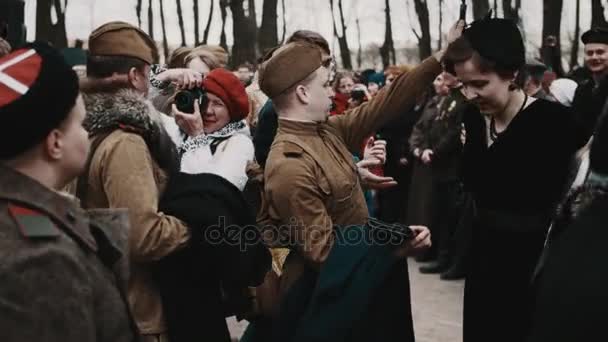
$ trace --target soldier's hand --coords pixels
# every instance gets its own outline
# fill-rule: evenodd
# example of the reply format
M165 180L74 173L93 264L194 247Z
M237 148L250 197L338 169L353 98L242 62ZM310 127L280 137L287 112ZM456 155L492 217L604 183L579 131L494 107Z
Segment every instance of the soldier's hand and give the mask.
M458 20L450 29L447 35L447 40L448 46L461 37L465 26L465 21L463 20ZM434 56L437 60L437 61L441 62L445 53L447 46L445 48L435 53Z
M394 251L396 257L401 258L416 254L425 250L431 247L431 235L429 229L425 226L410 226L410 228L414 234L414 238L405 242L405 243Z
M380 161L374 158L375 159L364 160L366 159L360 161L356 164L359 177L363 186L368 189L372 189L376 190L389 188L397 185L397 182L391 177L381 177L374 174L368 168L372 167L381 165Z

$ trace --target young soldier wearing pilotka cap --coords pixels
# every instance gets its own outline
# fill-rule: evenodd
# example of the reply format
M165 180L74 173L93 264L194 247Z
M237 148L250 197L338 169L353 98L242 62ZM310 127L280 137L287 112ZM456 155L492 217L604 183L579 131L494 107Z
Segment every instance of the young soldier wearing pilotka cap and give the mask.
M137 333L120 285L126 277L126 268L119 267L127 256L126 239L119 239L127 229L125 212L88 213L81 209L77 202L57 192L82 172L89 148L88 136L82 125L85 115L84 104L79 92L77 76L54 48L42 43L27 44L0 60L0 190L0 300L0 334L5 342L38 341L64 341L68 342L95 341L134 341Z
M277 227L285 227L289 237L296 241L284 265L281 284L282 294L289 294L289 290L303 276L323 271L334 250L339 247L336 226L365 225L368 221L368 214L357 172L351 153L358 150L363 140L373 132L397 117L415 103L416 99L442 70L440 61L442 53L428 59L411 72L396 79L392 85L378 94L373 100L346 115L329 117L333 93L330 82L329 57L317 47L306 43L291 43L278 49L262 67L259 77L260 88L271 98L279 116L278 130L267 160L264 175L266 208L267 214ZM412 227L414 238L395 250L391 263L392 267L385 281L376 288L368 303L361 302L352 306L334 306L337 316L358 312L346 336L340 336L342 340L355 341L395 340L414 341L405 261L401 258L410 252L428 247L430 243L428 228L424 227ZM461 22L450 31L449 41L456 40L465 25ZM296 332L314 336L315 332L299 328ZM333 333L319 328L319 332ZM281 310L278 317L287 313Z
M152 275L153 264L160 259L186 246L190 238L189 228L179 219L159 211L159 200L165 189L171 174L180 170L176 147L163 127L161 115L146 98L149 87L150 64L155 63L159 55L154 42L145 32L127 23L111 22L101 26L92 32L89 38L89 54L87 62L87 79L81 83L87 114L84 123L91 140L91 150L87 167L77 186L77 194L84 206L90 208L128 208L130 220L129 240L131 272L128 281L128 297L131 310L144 341L161 342L167 339L167 328L157 281Z

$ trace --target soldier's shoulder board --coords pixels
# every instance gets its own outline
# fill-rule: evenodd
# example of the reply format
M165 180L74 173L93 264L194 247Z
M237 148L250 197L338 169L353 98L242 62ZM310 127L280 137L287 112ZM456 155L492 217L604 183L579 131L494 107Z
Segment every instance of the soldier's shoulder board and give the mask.
M60 236L60 231L49 217L45 214L27 207L15 204L9 204L8 209L9 213L13 218L23 236L27 238L55 238Z

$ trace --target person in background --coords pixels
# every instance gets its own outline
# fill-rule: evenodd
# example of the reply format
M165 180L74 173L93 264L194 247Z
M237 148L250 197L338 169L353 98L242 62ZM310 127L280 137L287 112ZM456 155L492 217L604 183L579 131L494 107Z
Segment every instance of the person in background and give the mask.
M411 138L414 148L413 154L419 158L422 163L430 167L432 175L432 198L431 203L432 221L430 226L431 232L437 247L437 261L420 268L421 273L444 273L455 263L456 245L453 243L459 218L459 210L457 206L460 194L460 173L462 145L460 138L462 119L463 113L466 107L466 102L460 91L460 84L455 76L445 72L440 75L443 82L436 87L436 92L440 99L436 110L429 111L424 114L416 125ZM461 277L463 272L462 266L459 270L453 270L452 278Z
M367 79L367 89L369 93L370 97L370 98L376 95L380 89L384 86L385 79L384 78L384 74L380 72L375 72L371 74L370 74L368 78Z
M258 119L259 113L263 105L268 101L268 97L263 93L259 87L258 79L259 73L258 69L253 73L253 77L250 84L246 87L246 91L249 99L249 110L247 118L247 123L250 128L252 136L255 136L255 130L257 129ZM259 65L263 60L263 56L258 61Z
M412 67L408 65L404 65L400 66L391 65L386 68L384 72L385 82L385 86L390 86L392 83L396 78L397 77L403 73L405 73L409 72L412 68Z
M380 138L386 140L386 162L383 168L383 175L386 177L392 177L397 182L396 186L379 189L377 196L377 217L382 220L388 222L397 222L405 224L406 222L405 218L411 177L412 166L408 142L409 137L420 112L417 105L412 105L401 118L408 118L393 121L381 128L376 134L376 138ZM386 83L385 87L389 87L395 79L401 75L410 71L412 67L408 66L390 66L385 70Z
M608 81L606 77L608 74L608 28L593 28L586 32L580 37L584 45L584 58L585 64L591 73L592 77L581 83L576 90L572 105L573 110L578 122L584 127L588 137L592 136L596 123L604 108L608 97Z
M331 115L341 114L349 108L350 106L349 100L351 99L351 93L355 84L355 80L353 72L343 71L345 72L339 72L336 74L333 86L335 94L333 101L333 107L331 111Z
M557 79L551 83L550 90L551 96L564 106L571 107L578 85L575 81L567 78L560 78L562 79Z
M516 82L517 74L525 64L525 49L521 34L516 24L508 19L486 18L474 22L465 30L462 37L448 48L445 59L446 70L456 75L462 83L463 94L471 104L464 113L465 136L463 168L465 189L470 192L475 203L476 213L472 236L471 262L466 278L464 300L464 342L491 341L523 341L529 333L534 296L531 279L542 250L553 212L565 189L571 161L578 149L585 145L588 139L568 108L558 103L529 97Z
M431 190L433 185L432 170L429 157L431 152L426 150L424 143L426 137L429 133L431 118L437 117L442 99L449 93L449 88L445 86L444 77L444 73L440 73L434 80L432 84L433 89L426 93L430 93L420 107L416 122L411 131L408 141L408 146L410 151L412 166L412 176L410 181L409 196L412 200L408 202L406 220L408 224L417 224L428 226L431 230L435 229L433 224L434 192ZM424 253L416 257L416 261L423 262L436 261L438 253L438 239L432 234L433 243L431 248Z
M229 55L227 51L225 49L218 45L210 45L206 44L204 45L200 45L195 48L198 49L202 49L207 51L211 53L219 63L219 67L224 68L226 68L228 64L229 59Z
M548 68L541 62L536 60L529 60L521 73L524 78L524 84L523 89L527 95L533 97L550 101L556 101L553 97L544 90L543 85L543 79Z
M28 44L0 59L0 68L10 65L3 73L0 82L0 120L2 147L0 157L0 255L2 261L0 268L0 326L2 330L2 340L8 342L33 341L65 341L136 342L138 334L126 301L126 287L128 250L127 246L128 217L123 209L95 213L84 211L76 200L60 193L61 189L81 174L85 166L89 149L88 135L83 126L85 111L83 100L79 92L77 75L65 62L57 50L44 43Z
M186 56L192 52L193 48L187 46L183 46L173 50L166 64L168 69L185 68L186 64L185 60Z
M243 84L246 87L250 85L254 74L254 70L253 65L249 64L251 63L246 62L238 66L236 70L236 75L238 78Z

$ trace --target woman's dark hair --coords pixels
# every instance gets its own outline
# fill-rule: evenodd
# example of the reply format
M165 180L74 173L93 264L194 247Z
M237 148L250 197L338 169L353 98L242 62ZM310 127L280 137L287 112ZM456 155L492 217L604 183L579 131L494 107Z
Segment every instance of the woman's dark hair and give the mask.
M482 56L476 51L465 37L461 37L449 45L443 58L443 62L445 70L453 75L456 75L454 68L455 64L461 63L472 59L473 63L478 67L481 72L494 72L504 79L512 79L515 75L515 85L521 87L522 87L525 80L523 79L523 73L518 69L509 68L503 67L496 62L488 59Z

